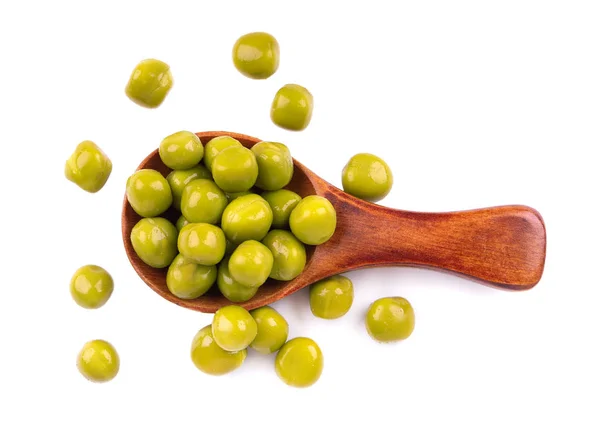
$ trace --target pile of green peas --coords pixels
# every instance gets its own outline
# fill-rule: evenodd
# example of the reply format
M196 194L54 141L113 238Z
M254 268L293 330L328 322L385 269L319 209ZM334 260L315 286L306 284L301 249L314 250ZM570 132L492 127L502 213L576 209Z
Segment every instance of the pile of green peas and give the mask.
M337 219L335 209L326 198L314 195L303 198L286 187L293 177L293 161L289 149L279 142L259 142L249 149L229 136L217 137L203 144L193 132L179 131L163 139L158 148L160 158L171 171L166 177L151 169L139 170L127 179L126 195L130 205L141 218L130 234L133 247L140 260L153 268L166 269L166 283L170 292L180 299L196 299L215 288L234 304L250 300L267 280L289 281L301 274L306 264L306 245L321 245L334 235ZM211 324L201 329L192 340L191 359L200 372L221 376L240 367L246 358L248 347L261 354L276 353L275 370L285 384L306 388L318 381L323 369L323 355L317 343L306 337L288 338L288 322L274 308L266 306L248 312L235 304L217 310ZM343 191L364 200L375 202L387 196L394 182L391 170L384 160L372 154L362 153L350 158L342 172ZM387 297L373 301L365 316L365 325L369 335L378 342L393 342L407 339L413 332L415 320L413 308L405 298ZM257 80L269 78L278 70L280 59L279 44L273 36L263 31L242 35L235 43L232 52L233 65L244 76ZM174 82L170 66L158 59L145 59L135 67L125 89L126 96L139 106L154 109L163 103ZM113 162L94 142L87 140L80 143L65 164L65 177L86 192L95 193L101 190L110 177ZM271 106L271 121L283 129L303 131L310 123L313 110L313 95L305 88L296 84L286 84L277 91ZM339 319L350 310L354 297L353 281L339 274L310 285L310 309L314 316L324 319ZM89 264L78 268L71 278L70 289L73 300L84 309L98 309L107 303L114 289L113 277L100 266ZM98 339L87 342L78 353L77 366L84 377L93 382L108 382L119 373L120 359L115 348L107 341ZM174 223L163 216L171 208L181 213Z
M287 145L275 142L260 142L248 149L235 139L228 136L215 137L204 145L196 134L181 130L163 139L158 148L161 160L172 171L165 177L158 171L147 169L138 170L127 180L126 195L131 207L142 218L131 230L131 243L138 257L150 267L167 268L166 281L169 291L180 299L195 299L201 297L215 285L228 301L239 303L250 300L267 280L290 281L302 273L306 263L306 245L319 245L328 241L335 232L337 219L335 209L326 198L314 195L303 198L286 188L293 176L293 160ZM171 208L181 213L175 224L161 216Z

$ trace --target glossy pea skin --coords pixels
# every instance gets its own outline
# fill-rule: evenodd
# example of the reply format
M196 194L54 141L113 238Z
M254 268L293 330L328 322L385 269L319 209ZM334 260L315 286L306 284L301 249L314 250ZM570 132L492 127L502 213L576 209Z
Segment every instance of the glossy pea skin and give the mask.
M301 200L291 213L289 223L292 233L302 242L309 245L319 245L328 241L334 234L337 223L336 211L332 205L326 198L315 195L310 195Z
M190 181L184 188L181 200L181 210L183 215L190 223L206 223L215 224L220 222L223 212L228 203L226 195L213 181L204 179Z
M241 351L247 348L257 335L257 326L255 321L248 311L241 307L236 305L229 305L221 308L215 312L212 324L212 333L215 341L222 349L231 352Z
M289 219L292 211L302 199L297 193L284 189L274 191L264 192L260 195L268 202L273 214L272 228L281 229L289 228Z
M252 79L265 79L273 75L278 70L280 59L280 49L277 40L271 35L265 32L253 32L241 36L235 43L232 52L233 63L238 71L245 76Z
M282 128L293 131L302 131L308 126L312 118L313 106L313 95L305 88L296 84L287 84L277 91L272 103L270 115L273 123Z
M164 138L159 145L159 155L164 164L168 167L175 170L180 170L189 169L197 165L201 161L204 154L204 148L202 143L198 136L191 132L187 131L179 131Z
M104 152L93 142L88 140L79 143L74 151L65 164L64 173L67 179L85 191L91 193L95 193L101 190L106 183L112 171L112 162Z
M415 314L411 305L405 298L399 297L387 297L376 300L372 303L367 312L365 319L366 328L370 336L375 340L379 342L394 342L406 339L412 334L415 324Z
M223 232L219 227L205 223L190 223L183 228L180 232L177 241L177 245L180 253L185 257L201 265L210 266L218 264L224 258L226 242Z
M257 334L254 340L249 346L261 354L269 354L278 351L287 339L289 331L289 327L288 323L282 315L274 309L268 306L249 311L257 325Z
M206 167L200 164L190 169L182 170L175 170L169 173L166 178L172 191L173 201L172 205L177 210L181 210L181 199L185 186L192 181L198 179L203 179L212 180L212 176Z
M134 250L140 259L146 264L155 268L163 268L169 266L177 254L177 230L171 222L161 217L155 218L143 218L133 227L130 238Z
M269 232L262 242L271 252L273 256L273 265L269 277L281 281L289 281L300 275L304 269L306 262L306 251L304 245L289 231L276 229Z
M176 228L178 232L180 232L182 228L186 225L190 223L190 222L186 220L184 216L183 215L179 217L176 222Z
M294 167L292 157L288 147L283 144L276 142L259 142L250 149L255 155L258 166L258 176L255 184L258 188L269 191L277 190L286 186L292 179Z
M204 373L215 376L227 374L240 367L248 354L246 349L236 352L229 352L222 349L215 341L212 334L212 325L207 325L198 332L193 339L191 347L191 358L193 363L198 369Z
M130 205L137 214L143 217L155 217L165 212L171 206L173 199L171 190L168 181L158 171L150 169L143 169L136 172L128 178L126 186L126 194Z
M259 242L253 240L249 240L240 244L232 253L228 263L229 271L234 280L245 286L252 287L260 287L268 278L271 272L273 265L273 255L267 247Z
M220 152L214 159L212 163L212 175L215 182L224 192L239 192L248 190L254 186L258 176L258 167L255 156L250 150L244 147L230 147Z
M315 383L320 377L322 373L324 362L322 351L314 340L304 337L298 337L288 341L282 346L277 355L275 361L275 370L280 379L288 385L299 388L309 387Z
M114 282L112 276L102 267L95 265L86 265L77 269L73 275L70 282L70 292L73 299L79 306L88 309L96 309L102 307L109 299L112 294L114 287Z
M77 357L77 365L78 369L83 376L91 382L100 383L107 382L115 378L119 371L120 367L120 358L115 348L108 342L104 340L93 340L86 343L80 351Z
M262 240L266 235L270 229L273 218L273 213L268 203L260 196L256 194L250 194L235 199L228 204L223 213L221 221L221 227L229 240L235 244L239 244L247 240Z
M217 279L217 286L225 298L232 302L237 303L245 302L251 299L258 292L258 287L251 287L243 285L234 280L229 271L229 265L228 267L229 258L225 258L219 265Z
M321 280L315 283L310 286L309 295L310 307L313 314L317 317L325 319L336 319L341 317L349 311L352 305L354 297L354 288L351 280L341 275L338 275Z
M361 153L353 156L344 167L342 174L342 182L344 191L351 195L368 201L375 202L384 198L391 190L393 183L393 176L391 170L385 161L375 155L367 153Z
M139 105L146 108L156 108L161 105L171 89L173 82L173 78L168 64L156 59L145 59L138 64L133 71L127 84L125 90L126 95L134 102Z
M207 168L212 172L212 165L213 161L218 154L224 150L230 147L243 147L243 145L237 140L229 136L220 136L214 138L207 142L205 146L204 163Z
M216 280L217 276L217 268L215 265L209 266L203 266L192 261L179 254L170 265L167 272L166 281L167 287L171 293L181 299L195 299L203 295L209 290Z

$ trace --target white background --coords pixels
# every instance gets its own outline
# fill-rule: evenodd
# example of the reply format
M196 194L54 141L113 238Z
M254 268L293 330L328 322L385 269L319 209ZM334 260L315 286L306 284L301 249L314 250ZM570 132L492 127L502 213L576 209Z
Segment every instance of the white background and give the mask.
M0 304L0 434L86 433L194 434L200 433L347 433L350 428L369 433L438 434L526 434L539 433L598 434L599 374L598 342L599 264L598 147L600 143L600 13L598 1L487 1L237 2L15 1L0 2L0 106L2 277ZM549 232L546 270L538 287L523 293L504 292L430 270L378 269L349 273L357 295L350 313L336 322L312 318L305 290L273 305L290 321L290 336L314 337L324 351L325 367L319 383L302 391L285 386L273 373L273 358L250 354L240 371L215 379L196 370L188 357L191 338L212 316L182 309L161 299L141 282L126 260L120 233L120 211L126 178L164 136L182 129L197 131L224 129L287 143L296 158L339 187L342 167L353 153L368 151L385 158L394 172L395 186L382 205L417 211L451 211L506 204L527 204L541 211ZM388 295L402 295L412 302L418 319L414 334L405 342L387 346L374 343L364 331L363 316L371 300ZM270 31L281 43L281 66L267 81L251 81L233 69L230 48L238 36L251 31ZM151 56L171 64L175 84L163 105L157 110L142 109L125 98L124 86L135 63ZM65 180L63 165L78 142L93 139L111 158L115 168L105 188L93 196ZM273 94L285 83L299 83L312 91L315 101L313 121L304 132L285 132L270 123L269 108ZM67 284L76 267L89 263L100 264L112 273L117 286L109 303L97 311L85 311L71 300ZM121 371L114 381L101 385L89 383L76 370L75 357L83 343L95 337L112 341L121 355Z

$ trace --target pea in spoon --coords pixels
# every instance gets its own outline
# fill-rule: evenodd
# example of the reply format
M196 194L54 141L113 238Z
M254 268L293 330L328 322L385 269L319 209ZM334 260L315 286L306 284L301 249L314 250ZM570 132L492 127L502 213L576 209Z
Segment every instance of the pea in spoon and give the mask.
M545 226L541 215L530 207L515 205L442 213L404 211L384 207L352 197L319 177L294 159L294 176L287 188L303 197L314 194L326 197L337 211L337 228L332 238L322 246L307 246L307 264L302 274L293 280L286 282L269 279L251 300L238 304L249 310L272 303L326 277L356 269L384 266L411 266L437 269L456 274L493 287L510 290L525 290L537 285L542 275L545 263L546 241ZM166 269L155 269L142 262L136 254L130 240L131 230L141 218L133 210L125 197L122 213L122 235L127 255L134 269L146 284L162 297L180 306L202 312L213 313L221 307L232 304L215 289L195 300L183 300L171 294L166 285ZM229 135L249 148L261 140L248 136L230 132L214 131L197 134L204 144L216 136ZM165 176L171 171L162 163L157 149L140 163L139 169L155 169ZM172 210L164 216L174 221L177 217Z

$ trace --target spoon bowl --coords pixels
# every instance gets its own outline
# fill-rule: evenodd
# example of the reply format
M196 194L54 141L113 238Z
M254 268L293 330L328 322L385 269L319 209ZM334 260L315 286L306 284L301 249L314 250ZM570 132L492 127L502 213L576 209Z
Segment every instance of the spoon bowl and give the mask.
M544 221L539 213L530 207L515 205L443 213L415 212L387 208L359 199L347 194L319 177L294 159L294 175L286 189L294 191L302 197L315 194L326 197L333 205L337 214L337 229L330 240L319 246L307 246L307 262L304 271L294 280L285 282L269 279L249 302L235 303L249 310L270 304L326 277L356 269L383 266L407 266L431 268L456 274L492 287L509 290L526 290L536 285L541 278L545 264L546 236ZM145 283L162 297L180 306L202 312L213 313L223 306L234 304L221 295L216 286L204 295L194 300L179 299L169 291L166 284L166 269L155 269L142 262L134 251L130 238L131 231L141 217L134 212L125 196L122 212L122 235L127 255L134 269ZM214 137L226 135L233 137L249 148L261 141L256 138L231 132L213 131L197 134L204 144ZM143 160L137 169L155 169L166 177L171 170L163 164L156 149ZM174 223L179 215L171 209L162 215Z

